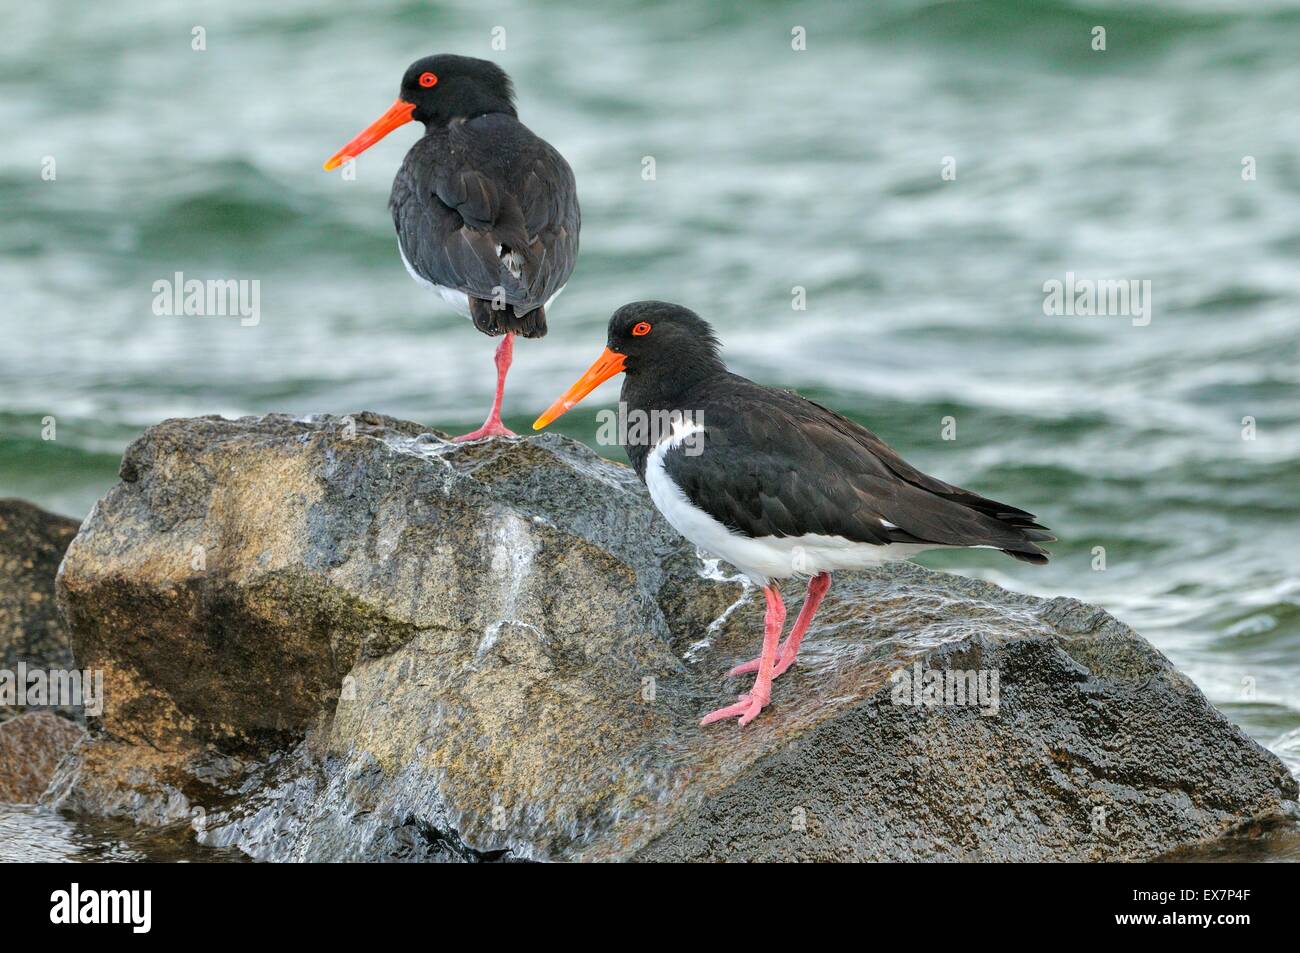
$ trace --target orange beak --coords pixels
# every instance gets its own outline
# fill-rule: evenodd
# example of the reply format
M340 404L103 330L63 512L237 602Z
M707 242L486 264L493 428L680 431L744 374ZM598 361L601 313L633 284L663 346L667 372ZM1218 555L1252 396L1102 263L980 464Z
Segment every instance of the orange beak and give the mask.
M588 370L534 422L533 429L538 431L569 410L602 383L625 369L625 356L606 348Z
M326 171L333 170L347 160L355 157L379 141L395 129L411 121L415 104L398 99L386 112L326 161L323 167Z

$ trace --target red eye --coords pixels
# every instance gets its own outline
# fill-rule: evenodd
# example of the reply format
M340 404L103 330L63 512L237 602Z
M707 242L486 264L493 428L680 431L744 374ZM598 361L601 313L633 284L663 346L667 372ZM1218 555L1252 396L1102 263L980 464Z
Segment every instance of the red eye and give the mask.
M631 332L633 336L644 336L650 333L651 329L651 324L643 321L635 325Z
M433 72L424 72L419 78L419 84L423 87L432 87L438 82L438 78Z

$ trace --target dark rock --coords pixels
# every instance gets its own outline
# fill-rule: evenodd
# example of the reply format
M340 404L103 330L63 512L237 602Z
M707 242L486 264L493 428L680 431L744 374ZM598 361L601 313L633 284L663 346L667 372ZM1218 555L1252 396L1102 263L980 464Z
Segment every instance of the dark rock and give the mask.
M0 724L0 803L35 803L47 789L58 765L85 734L82 728L69 720L47 711L30 711Z
M1279 762L1235 728L1147 642L1100 610L1068 599L1044 600L909 565L837 579L797 667L777 682L773 704L753 725L697 727L699 717L745 686L722 673L757 652L762 601L704 564L658 517L633 473L560 436L456 445L411 424L362 413L353 417L168 420L129 447L121 472L132 475L102 500L68 552L59 586L81 665L105 669L105 708L94 738L65 763L51 803L158 824L192 816L202 841L268 859L1011 859L1142 859L1288 814L1297 786ZM971 670L991 692L978 704L905 704L890 675Z
M0 670L11 673L10 679L15 681L20 661L29 669L66 670L73 667L68 632L58 611L55 596L55 576L64 552L76 534L80 524L75 520L49 513L32 504L16 499L0 499ZM21 712L28 706L0 704L0 722ZM69 708L64 713L79 718L80 713Z

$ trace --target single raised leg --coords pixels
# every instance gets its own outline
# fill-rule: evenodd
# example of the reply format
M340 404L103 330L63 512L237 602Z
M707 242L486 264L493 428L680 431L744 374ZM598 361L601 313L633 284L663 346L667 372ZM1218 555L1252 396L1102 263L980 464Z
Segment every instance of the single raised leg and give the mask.
M823 598L831 583L831 575L827 571L811 577L808 584L806 598L790 634L777 650L777 661L773 671L773 678L780 676L794 663L802 640ZM761 659L754 659L731 668L727 674L733 676L758 671Z
M770 702L772 681L777 649L785 619L785 609L778 589L775 584L770 584L764 588L766 604L764 641L757 674L754 685L750 692L740 696L737 703L711 712L702 719L701 727L728 717L738 716L742 726L750 722Z
M495 396L491 411L483 426L476 430L453 439L460 442L496 436L518 436L503 425L500 414L506 377L512 361L514 332L506 332L496 350L495 363L497 370L497 383Z

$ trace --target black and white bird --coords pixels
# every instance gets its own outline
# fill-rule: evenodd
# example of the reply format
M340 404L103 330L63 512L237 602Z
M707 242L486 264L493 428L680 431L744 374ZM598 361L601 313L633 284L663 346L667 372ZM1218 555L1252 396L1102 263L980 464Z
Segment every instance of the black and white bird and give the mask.
M489 336L504 336L496 351L497 387L491 412L482 427L457 439L515 435L501 423L500 413L506 375L512 359L514 335L541 337L547 332L547 307L561 293L573 270L579 246L580 214L573 171L560 153L518 121L511 80L498 65L482 59L442 54L418 60L406 70L395 104L326 162L323 168L332 170L408 122L423 122L426 133L410 149L396 175L389 202L397 232L399 252L408 271Z
M538 430L568 410L603 381L624 372L621 397L628 425L620 428L622 444L660 512L677 531L701 548L727 561L765 591L765 636L759 658L731 669L730 675L758 672L753 688L736 703L708 714L702 725L735 715L745 725L770 702L772 681L793 665L802 640L835 571L863 569L940 547L990 547L1030 563L1046 563L1049 555L1039 544L1055 539L1032 514L938 480L915 469L869 430L791 391L766 387L729 372L719 356L719 345L710 326L694 312L674 304L646 300L621 307L610 319L606 349L588 371L533 424ZM795 576L810 576L805 602L787 640L779 644L786 614L776 582Z

